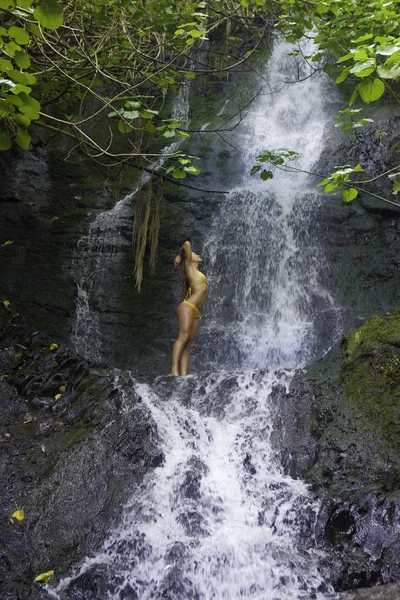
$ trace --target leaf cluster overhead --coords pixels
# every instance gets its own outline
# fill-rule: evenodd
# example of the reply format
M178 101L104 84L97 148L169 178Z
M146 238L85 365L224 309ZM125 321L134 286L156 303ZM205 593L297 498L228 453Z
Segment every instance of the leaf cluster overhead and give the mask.
M362 108L352 108L357 99L362 104L371 104L387 97L391 102L400 103L399 85L400 73L400 4L398 0L281 0L280 5L281 12L276 25L282 32L288 41L296 43L303 37L311 37L315 43L314 54L303 57L310 65L314 65L314 72L322 69L328 74L333 75L336 85L345 83L348 96L348 107L340 111L336 118L337 126L345 130L362 127L372 122L372 118L365 118L360 115ZM322 176L324 189L328 193L341 192L343 201L349 202L358 196L358 191L365 191L358 184L370 183L388 175L393 185L392 194L396 195L400 190L400 164L372 179L350 179L354 175L363 171L361 166L344 165L328 177ZM256 160L278 166L271 157L282 158L282 150L269 150L263 152ZM372 194L390 204L396 204L390 200ZM299 170L286 164L285 169L292 171ZM258 165L253 168L253 174L262 167ZM300 47L294 54L303 55Z
M155 138L169 142L190 136L185 130L187 124L164 117L163 110L168 93L177 93L182 81L195 77L195 73L214 75L227 71L248 58L251 53L240 38L234 38L233 31L238 26L257 44L265 26L265 18L268 13L265 0L211 0L207 1L173 0L0 0L0 149L7 150L15 143L26 150L32 141L29 131L32 123L71 138L75 147L108 166L130 162L152 171L158 156L151 151ZM220 31L237 53L227 52L222 60L202 60L196 52ZM191 158L177 152L173 158L186 160L156 168L170 172L177 179L199 172L199 168L191 164ZM119 139L122 135L125 141L122 152ZM101 136L97 131L101 122Z

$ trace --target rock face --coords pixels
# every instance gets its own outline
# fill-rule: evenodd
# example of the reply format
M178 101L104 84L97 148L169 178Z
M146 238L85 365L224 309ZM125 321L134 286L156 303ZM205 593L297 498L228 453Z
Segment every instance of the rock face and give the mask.
M175 310L179 300L179 278L173 267L173 260L189 233L195 244L199 245L199 232L195 222L211 216L212 208L202 199L188 202L186 190L169 184L164 185L164 199L160 206L161 220L158 258L154 274L149 269L149 249L146 249L144 283L140 294L135 286L132 232L134 217L134 199L129 197L123 212L117 208L112 182L96 165L80 160L64 162L62 152L36 148L26 152L0 153L0 298L10 301L13 309L19 311L39 329L57 341L75 346L78 353L113 366L135 369L142 377L169 372L171 347L177 332ZM84 344L76 333L78 289L81 285L95 325L91 327L98 339L88 334L88 321L83 323ZM127 172L118 195L122 200L137 188L138 172ZM96 345L98 351L92 354L90 344Z
M321 275L327 289L331 291L338 309L341 332L359 325L372 316L395 310L398 306L398 290L400 275L400 210L361 191L357 199L347 204L341 202L338 196L328 196L320 207L315 219L315 227L318 228L323 248L326 267ZM340 165L362 163L366 172L360 174L360 179L374 178L398 165L400 157L399 144L400 115L396 115L393 108L393 116L376 118L376 122L351 134L347 132L344 140L327 140L326 148L315 170L321 173L331 173ZM396 203L396 196L391 195L391 180L387 176L380 177L370 184L359 186Z
M345 336L340 347L293 380L290 391L275 388L275 398L281 409L275 425L275 438L285 468L292 476L306 478L318 495L324 498L317 525L317 533L334 555L334 584L338 591L392 582L400 579L400 344L400 310L391 316L375 317Z
M380 586L376 588L366 589L361 589L355 592L343 595L342 600L397 600L400 596L400 584L390 584L388 585Z
M1 517L0 522L0 578L3 600L23 600L41 598L40 585L31 583L36 575L54 569L59 577L76 561L98 546L124 501L147 472L162 462L162 457L156 448L157 433L153 421L133 390L130 394L122 393L117 381L123 374L112 373L110 369L94 368L64 348L52 346L52 341L31 327L19 316L2 307L0 311L0 447L1 451L0 470L3 489L0 502ZM25 519L20 522L10 517L17 507L25 510Z

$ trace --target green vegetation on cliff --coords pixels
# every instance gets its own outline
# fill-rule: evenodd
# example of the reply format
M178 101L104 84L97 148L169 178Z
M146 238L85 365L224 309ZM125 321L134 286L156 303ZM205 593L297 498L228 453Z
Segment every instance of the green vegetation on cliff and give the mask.
M400 309L394 315L374 318L366 322L362 327L352 332L344 343L344 355L342 365L342 376L344 380L344 390L349 407L353 410L355 417L361 419L370 432L376 434L389 451L396 449L400 455Z

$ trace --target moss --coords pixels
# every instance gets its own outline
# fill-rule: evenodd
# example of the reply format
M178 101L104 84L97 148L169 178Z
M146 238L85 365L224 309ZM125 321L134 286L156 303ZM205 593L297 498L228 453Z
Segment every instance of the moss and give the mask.
M122 481L116 478L112 478L108 483L107 488L107 495L110 503L116 505L120 505L121 499L124 495L125 490L124 485Z
M342 378L344 394L347 406L352 411L352 418L357 420L357 427L363 435L376 435L382 448L386 448L389 455L394 451L400 451L400 362L398 358L400 342L400 309L391 316L375 317L366 322L363 326L351 332L343 344Z
M92 427L82 423L78 423L69 427L64 431L60 431L59 435L50 438L46 444L47 453L52 453L54 452L58 454L87 438L92 431Z

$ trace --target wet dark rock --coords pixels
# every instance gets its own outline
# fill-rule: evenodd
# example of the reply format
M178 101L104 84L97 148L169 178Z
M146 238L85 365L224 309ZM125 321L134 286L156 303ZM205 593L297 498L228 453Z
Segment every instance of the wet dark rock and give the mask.
M399 416L400 394L400 310L393 314L371 319L361 327L346 334L340 347L295 377L288 391L276 387L271 397L280 409L276 416L272 439L286 471L293 476L305 478L323 501L316 525L316 537L325 544L333 559L333 582L337 590L346 590L399 581L400 575L399 561L400 517L400 425Z
M323 247L323 258L327 267L321 271L322 283L331 293L336 306L340 308L341 332L359 326L363 321L376 315L395 310L398 306L398 290L400 283L400 210L364 193L360 193L357 199L347 204L341 202L340 197L325 196L318 208L314 223ZM315 171L328 174L336 170L337 165L361 163L367 172L359 174L361 179L373 178L397 166L400 158L399 145L400 116L396 107L390 107L390 114L387 107L380 113L372 115L375 122L365 127L346 133L341 140L335 139L328 140ZM377 179L371 184L362 187L391 201L398 202L391 192L392 180L385 176ZM326 353L335 341L328 335L320 354ZM329 331L329 326L322 315L320 327ZM383 130L386 134L380 135Z
M68 598L68 600L97 600L108 593L114 594L119 583L121 583L115 575L111 573L109 565L96 565L77 577L70 582L62 596Z
M400 584L389 584L375 587L370 589L361 589L354 592L349 593L342 596L342 600L398 600L400 597Z
M94 368L63 347L51 347L52 341L36 332L23 318L2 307L0 311L0 473L3 491L0 502L0 574L2 585L2 600L37 600L48 596L39 584L32 585L35 575L54 569L56 578L67 572L71 565L99 546L121 509L122 504L141 481L145 473L161 464L164 458L155 445L157 434L154 422L135 391L129 374L114 375L110 369ZM97 571L83 577L71 598L99 598L96 586L100 576ZM17 506L25 509L25 518L22 522L8 520Z
M182 525L185 530L186 535L191 536L204 536L208 535L208 532L203 525L204 525L204 520L200 513L195 510L186 510L177 517L177 521Z
M187 578L182 576L181 571L178 567L174 566L168 572L160 586L160 590L152 594L152 597L156 600L177 600L183 598L186 600L199 600L199 595L194 588L193 583Z
M167 563L176 564L182 564L187 552L186 547L183 543L179 542L174 542L168 550L167 555L166 553L165 559Z

